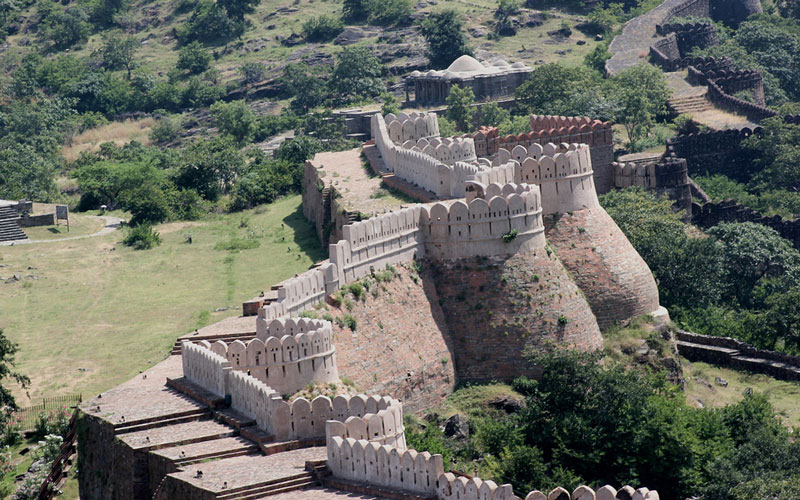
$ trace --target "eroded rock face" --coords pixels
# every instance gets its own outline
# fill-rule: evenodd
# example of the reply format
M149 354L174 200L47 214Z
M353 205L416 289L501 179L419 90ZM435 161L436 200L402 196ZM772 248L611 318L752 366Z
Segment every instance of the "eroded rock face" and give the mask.
M659 308L659 298L657 286L649 268L605 210L599 207L545 217L546 237L588 301L600 327L604 329L618 321L624 321L637 316L654 312Z
M594 350L602 347L602 339L598 325L588 303L554 252L542 249L535 252L523 253L502 259L478 258L457 260L435 266L433 273L452 341L457 381L509 380L522 375L535 376L539 373L524 353L551 345L577 348L581 350Z

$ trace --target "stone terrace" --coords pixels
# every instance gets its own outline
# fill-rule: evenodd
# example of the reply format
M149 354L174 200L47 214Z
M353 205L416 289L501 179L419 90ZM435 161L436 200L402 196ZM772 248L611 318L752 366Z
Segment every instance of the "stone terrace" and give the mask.
M311 164L318 170L320 179L328 186L332 186L341 197L340 204L346 211L352 213L357 212L369 215L378 214L397 209L408 203L390 194L375 198L371 197L381 188L382 178L362 164L360 148L339 152L329 152L319 153L311 160Z

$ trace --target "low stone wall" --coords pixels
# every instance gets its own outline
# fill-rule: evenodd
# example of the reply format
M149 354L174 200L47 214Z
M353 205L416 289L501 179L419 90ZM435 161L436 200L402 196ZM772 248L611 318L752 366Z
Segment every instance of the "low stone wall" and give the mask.
M24 216L20 218L18 222L21 227L48 226L56 224L56 217L55 213L48 213L50 214L30 215Z
M676 336L679 354L693 361L703 361L730 367L737 369L763 373L783 380L800 380L800 357L793 356L777 352L758 349L750 345L732 338L726 337L710 336L681 331L677 331Z
M782 237L792 242L795 247L800 249L800 219L788 220L777 215L771 216L764 216L755 210L739 204L732 200L727 200L715 203L706 203L702 205L694 204L692 211L692 223L704 228L712 227L723 222L752 222L764 225L776 230Z
M616 172L615 185L618 189L636 186L655 191L659 195L663 194L674 200L676 209L684 211L687 218L691 218L693 208L691 187L686 160L681 158L665 158L660 161L646 164L626 163L613 163Z
M232 369L231 365L224 357L220 356L204 346L198 345L184 340L182 347L182 359L184 376L192 382L221 397L229 393L228 380Z

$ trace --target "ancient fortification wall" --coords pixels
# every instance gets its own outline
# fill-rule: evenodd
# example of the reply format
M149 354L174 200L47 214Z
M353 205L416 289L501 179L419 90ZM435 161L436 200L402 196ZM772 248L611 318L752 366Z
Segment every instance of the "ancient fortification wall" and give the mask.
M223 357L201 346L186 342L182 347L182 359L184 376L192 382L205 388L210 392L218 396L224 396L228 390L228 380L232 369L231 364Z
M659 307L659 291L650 269L603 208L597 207L545 218L546 232L548 240L588 301L600 327L604 330L616 322L655 312Z
M748 128L719 131L711 131L694 134L680 135L667 140L665 158L686 158L689 175L722 173L732 178L740 180L746 178L741 172L750 170L751 160L741 153L741 142L754 133L760 133L762 128L758 127L752 130Z
M384 118L389 137L393 142L401 144L411 140L416 141L423 138L435 138L439 137L438 116L433 113L418 112L408 114L402 113L396 116L393 114L387 114Z
M788 220L777 215L765 216L754 210L739 204L732 200L728 200L715 203L706 203L702 205L695 204L692 211L692 222L700 227L708 228L723 222L753 222L773 228L783 237L791 241L796 248L800 249L800 219Z
M658 162L653 162L645 164L637 163L614 163L615 173L615 187L622 188L637 186L654 191L660 195L665 195L674 200L676 208L685 212L689 218L692 213L692 196L686 159L669 157L662 159Z
M467 138L445 138L441 139L437 137L429 139L423 138L416 140L408 140L402 143L402 148L420 152L448 165L452 165L458 162L468 162L477 160L475 149L474 140Z

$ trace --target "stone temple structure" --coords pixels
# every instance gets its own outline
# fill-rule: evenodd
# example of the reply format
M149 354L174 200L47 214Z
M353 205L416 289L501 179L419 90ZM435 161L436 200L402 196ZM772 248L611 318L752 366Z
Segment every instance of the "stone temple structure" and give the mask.
M532 71L530 67L521 62L511 64L501 58L490 62L481 62L468 55L463 55L457 59L445 70L431 70L426 72L414 71L405 80L407 99L413 90L416 105L440 104L444 103L453 85L457 85L462 88L471 87L477 101L496 99L513 96L515 89L527 79Z
M549 343L591 351L602 347L601 328L644 314L662 314L655 282L647 266L598 202L590 146L580 142L493 141L496 153L479 157L472 137L442 138L434 114L376 116L372 118L374 142L363 147L373 169L385 180L430 200L343 224L340 236L330 236L329 259L275 286L259 300L244 303L247 311L256 303L256 314L229 319L182 338L170 357L135 378L82 404L78 427L81 499L226 500L336 500L354 493L364 500L660 500L657 492L631 486L514 492L512 487L451 471L441 456L407 447L403 412L419 412L442 400L458 381L506 380L538 374L523 352ZM327 166L308 161L305 172L304 213L312 220L340 211L336 201L352 194L342 176L324 175L338 167L334 158ZM371 299L344 308L344 296L357 283L370 288ZM325 389L330 396L297 397L298 390ZM377 274L388 271L395 277L376 286ZM602 123L583 133L603 135ZM365 394L346 389L345 378ZM359 326L346 327L348 317Z

